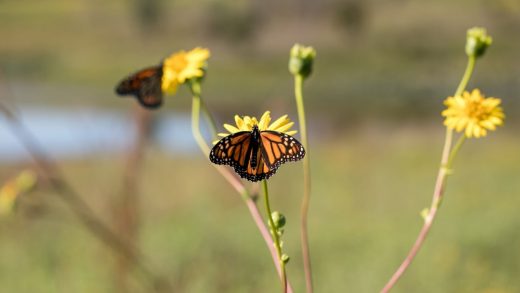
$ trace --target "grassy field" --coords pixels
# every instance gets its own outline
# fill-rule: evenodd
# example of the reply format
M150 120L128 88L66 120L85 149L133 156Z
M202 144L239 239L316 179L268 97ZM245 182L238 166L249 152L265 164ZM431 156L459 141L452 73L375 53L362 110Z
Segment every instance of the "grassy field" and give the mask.
M352 130L325 144L313 141L312 157L313 175L313 195L310 218L310 233L317 292L374 292L379 290L409 249L421 225L420 211L429 204L437 168L443 134L441 127L424 126L390 126L386 125ZM201 156L171 157L152 147L148 152L141 183L141 246L156 270L169 277L178 292L273 292L280 288L266 248L240 198ZM518 205L520 158L517 153L519 138L511 132L501 131L488 139L469 141L455 162L455 173L450 178L446 197L429 239L408 273L397 286L396 292L519 292L520 284L517 277L520 261L516 248L520 243ZM0 281L4 292L111 292L112 257L102 244L85 232L74 218L50 192L40 191L27 195L17 215L0 221ZM100 215L106 215L114 194L118 191L123 158L101 156L86 160L62 162L68 177ZM294 164L282 168L270 182L274 208L287 214L288 222L285 237L285 248L292 258L289 267L289 275L297 291L303 291L298 225L299 200L302 192L300 165ZM136 280L135 292L147 291Z

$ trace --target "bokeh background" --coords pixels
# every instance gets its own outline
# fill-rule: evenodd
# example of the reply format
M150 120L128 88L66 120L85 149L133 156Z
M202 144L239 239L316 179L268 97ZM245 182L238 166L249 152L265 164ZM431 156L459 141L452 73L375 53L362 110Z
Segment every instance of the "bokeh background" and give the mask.
M465 31L474 25L485 26L494 39L493 45L479 62L469 88L480 87L486 94L502 98L507 118L505 127L483 139L469 140L460 153L440 213L426 244L411 267L396 287L394 292L520 292L520 214L520 164L518 126L520 79L520 2L513 0L484 1L354 0L289 0L192 1L0 0L0 101L20 116L46 152L55 159L74 188L107 224L136 242L155 271L167 277L176 292L274 292L280 289L270 256L241 198L204 159L190 135L190 93L184 89L167 98L163 107L149 115L138 110L135 100L115 97L114 85L129 73L158 62L173 51L201 46L211 49L208 74L203 86L203 98L219 123L231 122L234 114L259 115L269 108L275 117L286 113L296 119L292 77L287 70L289 48L296 42L314 46L318 52L315 69L304 90L309 125L313 191L310 212L310 238L316 292L378 292L407 254L422 224L419 212L429 205L444 137L441 114L443 99L453 93L465 68ZM88 231L44 183L18 199L15 208L0 218L0 292L147 292L150 288L129 268L122 268L113 252ZM299 240L299 207L302 191L301 164L287 164L269 181L273 207L289 217L284 239L286 252L290 255L289 276L297 292L304 292ZM9 130L6 118L0 118L0 184L33 165L26 151ZM139 136L139 119L148 119L150 128L141 159L131 156ZM128 221L121 222L119 206L130 203L134 210ZM128 168L135 169L130 181Z

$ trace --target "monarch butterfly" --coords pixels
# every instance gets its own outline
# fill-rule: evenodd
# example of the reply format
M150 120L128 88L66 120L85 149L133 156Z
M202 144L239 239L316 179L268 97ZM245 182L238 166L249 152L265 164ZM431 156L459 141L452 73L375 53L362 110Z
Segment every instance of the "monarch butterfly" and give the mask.
M160 65L146 68L128 76L119 83L116 88L116 93L119 95L134 95L140 104L145 107L151 109L155 109L161 106L163 93L162 92L161 84L163 72L162 71L162 64Z
M305 151L301 143L291 136L280 132L268 130L260 131L258 126L254 125L252 131L239 131L223 138L213 147L209 155L210 161L216 164L232 166L241 177L254 182L268 178L275 173L280 165L288 161L297 161L301 159L305 156Z

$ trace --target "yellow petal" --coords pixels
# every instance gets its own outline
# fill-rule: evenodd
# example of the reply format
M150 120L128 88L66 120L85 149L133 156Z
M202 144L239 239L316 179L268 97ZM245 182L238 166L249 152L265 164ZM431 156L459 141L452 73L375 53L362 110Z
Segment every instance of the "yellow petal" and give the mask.
M466 137L467 137L471 138L473 134L473 129L472 124L470 124L466 127L465 132ZM458 131L460 131L459 129Z
M202 61L203 61L207 60L210 56L210 52L208 49L197 47L188 52L186 58L193 62Z
M267 130L268 128L268 126L271 120L270 113L270 111L265 111L263 115L262 115L258 124L259 129L262 130Z
M272 129L279 132L286 132L286 134L288 130L291 129L291 128L294 124L294 122L289 122L291 123L288 123L275 129ZM294 132L295 133L296 133L295 129Z
M468 126L466 126L468 123L468 119L465 117L461 117L463 118L459 118L457 122L455 127L456 131L460 132L463 128Z
M279 127L291 121L287 118L288 116L289 115L284 115L282 116L276 120L270 125L268 129L271 130L275 130Z
M503 120L497 117L491 117L490 116L489 121L497 125L501 125L503 124Z
M236 127L229 124L225 124L223 125L226 130L230 133L232 134L240 131L240 129L236 128Z
M161 89L164 93L173 95L174 94L175 94L179 86L179 83L174 80L166 80L163 78L161 86Z
M243 119L238 115L236 115L234 116L235 122L235 123L239 129L241 129L244 123Z
M490 130L495 130L496 128L495 123L494 125L491 121L487 120L488 121L483 121L479 124L485 128L489 129Z

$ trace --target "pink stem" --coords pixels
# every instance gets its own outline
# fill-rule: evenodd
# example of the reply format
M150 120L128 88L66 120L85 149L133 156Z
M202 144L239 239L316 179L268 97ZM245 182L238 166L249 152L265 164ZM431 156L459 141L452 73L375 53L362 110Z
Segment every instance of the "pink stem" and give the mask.
M405 259L381 291L381 293L386 293L390 291L410 265L411 263L422 246L431 227L436 215L444 193L444 189L449 166L447 166L452 143L452 138L453 132L447 129L445 143L441 160L441 167L438 174L436 182L431 205L427 214L424 218L424 224L414 244Z
M276 250L273 244L274 243L269 231L268 230L260 213L255 201L250 197L244 197L247 206L249 210L252 217L268 247L276 267L278 274L282 276L281 268ZM223 175L226 179L236 190L238 192L243 195L246 190L242 182L226 168L221 166L216 166L218 171ZM292 286L287 279L286 289L287 287L287 293L293 293Z

